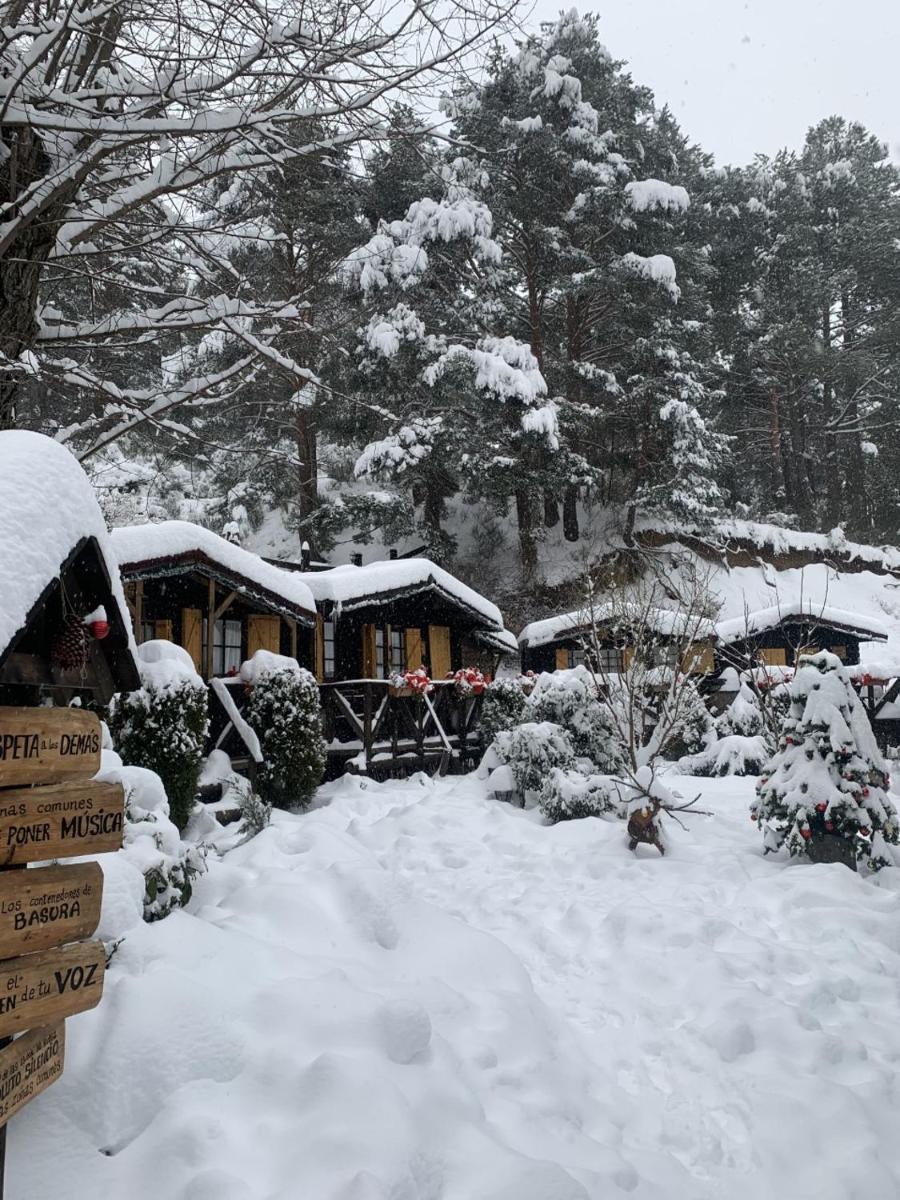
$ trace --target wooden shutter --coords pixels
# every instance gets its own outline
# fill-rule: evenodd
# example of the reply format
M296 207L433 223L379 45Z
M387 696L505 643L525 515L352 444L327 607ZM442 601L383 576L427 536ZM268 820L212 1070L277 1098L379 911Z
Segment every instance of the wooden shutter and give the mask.
M626 671L630 669L634 658L634 648L631 646L626 646L622 648L621 655L621 667L622 671Z
M322 616L317 613L315 628L315 654L314 656L316 677L319 682L323 682L325 678L325 655L324 632L324 620Z
M406 628L405 633L405 644L406 666L407 670L414 670L423 665L424 655L422 633L421 629Z
M445 626L430 625L428 630L431 667L431 678L438 680L444 679L451 671L450 632L449 628Z
M281 620L279 616L253 614L248 617L248 637L247 654L249 659L258 650L262 649L276 654L280 654L280 634Z
M564 647L558 647L555 652L555 669L560 670L564 670L569 668L569 650Z
M768 666L787 666L786 652L784 648L776 647L767 647L759 650L758 655L761 662Z
M713 647L704 643L692 643L684 654L682 660L681 669L683 673L705 674L712 673L715 667Z
M181 612L181 645L188 651L197 670L201 671L202 641L202 619L200 609L184 608Z
M154 623L154 634L155 638L171 641L173 637L173 623L171 619L159 620Z
M363 678L372 679L377 677L376 634L376 628L374 624L363 624L362 629L362 672Z

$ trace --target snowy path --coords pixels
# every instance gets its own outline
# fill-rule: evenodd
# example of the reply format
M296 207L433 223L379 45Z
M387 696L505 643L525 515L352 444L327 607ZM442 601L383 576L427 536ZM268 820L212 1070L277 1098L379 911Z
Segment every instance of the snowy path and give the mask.
M625 851L622 826L591 821L543 829L533 816L484 800L480 784L469 779L366 786L349 779L327 789L328 805L300 818L280 815L274 828L212 867L188 913L132 930L115 960L101 1010L72 1020L67 1075L12 1125L9 1200L55 1200L101 1194L120 1200L599 1200L618 1195L655 1200L880 1199L900 1195L900 1144L894 1134L900 1112L900 878L866 883L839 866L809 868L763 859L746 810L753 781L681 781L685 796L702 790L715 818L691 818L689 834L674 829L670 856Z

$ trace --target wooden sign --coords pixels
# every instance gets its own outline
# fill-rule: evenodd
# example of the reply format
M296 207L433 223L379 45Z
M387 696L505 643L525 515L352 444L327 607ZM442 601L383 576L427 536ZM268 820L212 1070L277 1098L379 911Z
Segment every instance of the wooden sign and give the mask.
M124 790L121 785L90 780L26 789L0 790L0 867L53 859L102 853L121 849L124 824Z
M0 707L0 788L27 783L43 783L65 778L83 778L93 776L100 769L101 731L99 718L93 713L78 708L20 707Z
M36 952L90 937L99 923L103 884L102 870L96 862L56 867L33 868L29 870L0 872L0 959Z
M33 954L0 962L0 1038L39 1025L57 1021L69 1015L88 1010L98 1004L102 994L105 969L105 950L102 941L91 941L78 943L45 953Z
M65 1038L64 1022L55 1025L31 1030L0 1051L0 1124L4 1124L30 1100L35 1098L61 1076L63 1070Z

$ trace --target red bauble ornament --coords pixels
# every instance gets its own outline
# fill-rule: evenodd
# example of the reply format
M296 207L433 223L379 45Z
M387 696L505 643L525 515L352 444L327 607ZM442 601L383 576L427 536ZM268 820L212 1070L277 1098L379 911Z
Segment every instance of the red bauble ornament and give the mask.
M827 806L825 803L820 803L816 805L816 811L823 814L826 810Z
M864 786L862 790L862 794L864 797L869 795L870 794L870 790L868 786Z
M109 632L109 623L105 620L97 620L90 622L88 627L92 636L99 641L106 638Z
M870 829L866 826L862 826L859 830L860 835L864 837L868 837L870 833Z
M810 829L806 828L800 831L802 837L806 840L811 839L812 833Z
M794 743L793 738L789 736L785 738L786 745L793 745Z
M829 821L825 821L825 827L826 831L831 832L833 831L834 827L833 823Z

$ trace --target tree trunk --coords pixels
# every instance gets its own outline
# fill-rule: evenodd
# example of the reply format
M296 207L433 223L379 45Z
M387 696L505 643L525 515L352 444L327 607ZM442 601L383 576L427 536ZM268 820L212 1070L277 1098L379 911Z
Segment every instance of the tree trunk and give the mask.
M544 517L544 525L548 528L552 528L559 524L560 518L560 512L558 499L549 492L545 491L543 495Z
M297 410L295 425L298 462L298 485L297 500L301 525L305 525L317 509L319 501L318 492L317 423L314 411L306 406Z
M519 539L521 564L524 578L529 581L534 575L537 564L537 560L532 503L531 497L526 488L518 488L515 493L517 523Z
M578 488L570 484L566 489L564 496L563 519L563 526L564 536L567 541L574 542L579 540L580 534L577 505L579 494Z

